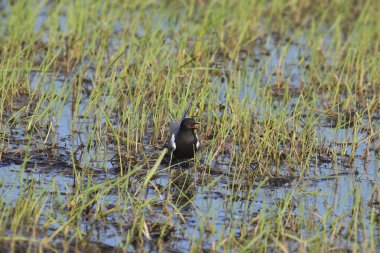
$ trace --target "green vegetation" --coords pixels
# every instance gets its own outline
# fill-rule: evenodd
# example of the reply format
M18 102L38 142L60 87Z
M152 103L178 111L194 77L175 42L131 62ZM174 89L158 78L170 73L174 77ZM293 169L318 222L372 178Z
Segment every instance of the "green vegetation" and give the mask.
M71 252L76 251L164 251L259 252L272 251L325 252L336 251L379 252L380 210L380 141L379 121L380 113L380 2L375 0L361 1L258 1L205 0L161 1L35 1L21 0L0 2L0 171L0 250L37 252L45 250ZM190 169L180 169L162 163L171 114L178 118L192 96L194 100L190 114L202 122L199 134L203 146Z

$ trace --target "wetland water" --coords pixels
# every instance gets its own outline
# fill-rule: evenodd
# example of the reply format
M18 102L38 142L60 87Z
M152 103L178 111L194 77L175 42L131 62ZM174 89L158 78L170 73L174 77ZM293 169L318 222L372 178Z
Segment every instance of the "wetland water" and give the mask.
M185 62L179 71L176 63L182 41L169 33L160 38L159 52L141 66L136 58L152 46L143 37L148 36L142 21L135 28L134 41L130 42L128 36L117 37L134 23L114 22L109 41L85 40L89 47L104 45L94 54L67 60L66 53L81 54L76 48L82 39L61 38L63 45L52 47L54 67L43 64L51 36L44 30L51 6L47 4L40 12L33 28L39 31L32 56L32 65L17 70L4 65L1 73L14 73L22 85L15 85L17 92L2 88L0 169L1 235L0 251L35 251L40 247L48 251L101 250L105 252L138 251L176 252L199 251L267 251L285 249L292 252L303 251L380 251L380 190L379 109L368 105L376 99L376 82L364 97L368 107L364 108L359 97L356 108L348 106L341 101L329 101L343 94L344 100L356 92L341 84L343 88L325 87L314 93L312 87L331 80L341 83L350 81L334 73L334 60L325 55L325 66L317 71L322 77L315 82L313 73L314 50L321 55L337 41L328 30L320 28L316 34L324 34L317 50L310 46L306 34L290 39L288 34L266 33L249 40L234 58L229 56L225 45ZM176 91L193 92L195 97L192 109L195 114L200 112L202 124L198 133L202 140L202 147L193 166L184 168L170 167L161 161L162 146L168 135L167 119L159 119L174 107L178 116L185 103ZM180 25L172 26L169 20L157 14L161 24L159 31L178 31ZM243 117L249 118L251 133L235 134ZM60 13L57 20L61 31L69 30L71 20ZM158 80L169 80L172 74L180 84L169 91ZM163 59L165 67L156 73L152 65L166 54L174 56ZM313 147L305 160L292 159L292 155L304 152L306 146ZM162 97L174 95L175 104L161 103ZM187 49L197 47L191 37L185 43ZM125 52L119 53L124 40L128 41ZM206 69L207 74L196 79L197 73ZM224 125L232 124L232 131L222 129ZM14 94L7 101L6 92ZM362 79L371 79L367 72ZM270 151L262 156L261 149ZM199 88L196 83L208 84ZM173 63L175 71L169 68Z
M213 162L206 180L204 172L188 169L173 175L178 178L168 186L170 174L165 165L161 165L153 180L154 187L148 187L146 195L142 198L164 200L163 191L157 196L157 188L170 189L173 198L180 207L183 218L170 218L173 225L166 247L180 251L187 251L193 239L201 236L199 230L211 222L215 230L207 236L216 239L228 233L227 228L237 237L241 234L238 223L250 223L261 211L269 216L278 211L277 208L287 202L290 211L295 217L300 216L316 220L326 219L325 224L332 226L345 226L345 216L349 216L355 203L359 197L364 212L376 204L376 190L379 185L379 150L369 147L364 143L356 148L352 164L348 162L350 155L342 156L333 162L331 157L317 157L311 162L309 171L301 180L281 172L278 177L261 179L256 182L240 182L247 187L235 185L233 167L228 155L219 157L217 161ZM46 193L46 197L38 226L44 226L44 221L57 218L57 223L50 223L45 234L51 234L67 220L58 218L65 213L55 212L54 206L65 203L68 197L75 193L73 170L73 157L81 163L91 164L83 178L85 184L94 184L116 179L119 175L118 166L114 158L117 153L116 145L110 142L107 147L98 145L86 149L89 134L94 123L94 119L81 117L75 121L77 131L72 131L73 125L72 98L62 104L61 113L47 123L45 131L50 131L49 141L30 144L30 156L25 165L24 154L28 139L24 136L25 126L20 118L15 121L21 121L8 130L12 134L0 165L2 172L0 176L2 188L1 197L5 203L11 205L28 197L27 190L31 187L36 189L36 194ZM133 216L109 213L99 221L83 219L81 226L89 242L115 247L122 245L124 240L119 231L121 225L127 228ZM325 124L318 128L318 138L331 146L340 143L351 143L354 137L352 127L337 129ZM113 207L118 200L119 191L113 190L102 196L98 204L107 210ZM167 215L162 215L162 203L150 211L149 218L153 221L160 220L164 222L169 214L179 212L171 207ZM58 94L65 88L65 75L56 79L52 77L47 78L46 87L54 86ZM31 76L31 89L36 88L40 75L34 72ZM147 136L144 149L148 152L157 153L158 149L149 145L149 136ZM343 240L332 242L339 248L351 247L350 242ZM79 103L79 107L82 112L89 102L89 98L83 98ZM294 67L286 65L290 76L297 76L298 70ZM212 239L204 238L203 248L212 248ZM295 56L292 48L286 56L290 63ZM241 96L254 93L246 83L245 91ZM342 217L339 224L329 224L330 215L332 223L338 217ZM370 227L369 215L363 215L364 222ZM155 249L154 243L145 245L146 249ZM217 181L210 188L204 181ZM276 58L272 54L270 62L276 62ZM188 192L184 198L178 191ZM145 174L132 176L137 180ZM355 138L367 138L363 131L363 135ZM351 148L348 144L347 149L349 155ZM106 124L103 119L100 124ZM294 102L299 98L293 97ZM227 92L222 89L221 94ZM367 158L363 158L368 151ZM373 145L378 146L378 141ZM256 70L252 67L252 73ZM21 105L26 101L20 101ZM201 169L207 168L201 165ZM201 150L199 156L203 155Z

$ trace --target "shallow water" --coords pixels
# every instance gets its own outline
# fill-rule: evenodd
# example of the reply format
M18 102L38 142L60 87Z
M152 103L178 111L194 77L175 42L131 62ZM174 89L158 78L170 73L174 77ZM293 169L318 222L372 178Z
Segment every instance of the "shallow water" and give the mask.
M290 195L296 207L288 211L300 216L310 215L317 220L329 215L333 221L336 217L349 217L356 198L359 196L367 213L364 218L366 225L370 226L369 210L375 204L373 199L374 189L379 187L379 169L380 165L378 150L372 148L366 161L361 158L367 147L365 142L356 149L354 162L351 167L343 157L339 158L337 164L328 159L324 164L319 160L311 164L310 170L301 182L294 180L278 185L266 182L260 187L255 186L248 190L237 190L231 186L233 179L227 172L235 167L229 168L228 156L213 164L216 173L210 174L210 180L217 179L217 183L208 189L200 181L201 173L194 173L191 169L186 171L187 181L191 188L189 197L193 200L180 210L186 218L186 224L177 216L173 217L174 229L164 247L186 252L190 247L193 239L200 236L200 230L212 223L216 230L208 233L209 237L204 239L203 249L211 249L213 240L225 237L232 231L238 237L240 233L239 223L247 223L263 210L267 213L276 212L276 208ZM73 124L70 100L64 106L61 117L57 119L56 139L58 148L54 152L51 163L45 160L50 156L36 154L24 171L20 164L23 159L3 160L0 166L1 197L5 203L13 204L28 187L35 187L41 192L61 193L56 197L47 199L46 206L53 206L65 201L66 196L73 193L74 177L70 166L72 160L70 153L88 142L87 129L91 129L92 119L82 119L76 122L76 127L83 130L72 134L71 128ZM111 160L116 154L115 145L111 145L106 150L101 147L80 149L76 154L76 158L84 163L92 165L91 183L99 183L118 177L118 172ZM120 235L118 224L122 223L127 228L129 223L128 218L112 214L106 217L107 225L83 221L82 228L89 236L87 240L115 247L122 245L124 240ZM320 127L317 134L328 143L352 142L353 137L352 128L339 129ZM157 175L153 182L163 188L168 186L169 178L168 171L164 170ZM115 191L104 197L100 201L106 206L117 202L119 192ZM162 217L162 208L157 206L157 216L151 215L150 219L164 221L169 218ZM50 207L41 216L41 225L52 216ZM156 190L151 187L147 191L146 199L157 196ZM343 239L338 244L350 249L351 244ZM47 235L51 234L60 224L48 228ZM88 100L84 98L79 108L84 109ZM146 248L150 250L156 249L154 244L147 244ZM176 187L172 187L173 201L175 201ZM247 200L246 196L249 191L255 196ZM349 144L346 152L350 156L351 148ZM13 150L24 148L21 144ZM55 213L54 217L65 214ZM364 135L355 138L365 139ZM58 81L57 88L63 84ZM23 129L15 127L21 133ZM147 146L146 150L155 150ZM183 185L183 179L177 183ZM19 138L25 138L20 133ZM160 170L166 169L161 165ZM161 196L162 201L166 196Z
M262 212L269 216L278 211L283 202L290 196L295 205L287 211L297 216L320 220L326 219L326 225L337 226L342 224L330 224L328 220L334 220L338 217L347 217L342 220L343 228L350 220L350 214L355 202L359 198L362 203L366 228L370 227L369 211L375 204L375 189L379 189L380 184L379 161L378 139L371 147L364 142L356 148L352 165L348 159L351 155L352 145L347 145L346 156L339 156L336 163L329 157L312 160L310 170L305 172L301 180L284 175L284 181L278 182L262 179L255 182L234 181L234 166L229 167L229 157L225 156L212 163L213 173L207 173L207 181L201 171L186 170L176 186L170 186L171 200L181 206L181 214L187 219L183 222L174 208L170 209L173 218L162 211L165 197L163 194L158 197L154 212L147 215L151 221L159 220L161 224L170 219L174 229L165 243L165 249L188 251L194 239L199 240L202 230L207 230L202 249L209 249L213 247L212 242L228 236L232 233L237 237L242 233L240 225L250 223ZM52 217L63 223L66 219L57 219L61 216L65 217L65 213L51 213L55 206L63 205L74 192L74 177L72 168L75 159L86 165L89 171L83 179L86 183L95 184L118 178L117 145L110 140L105 148L99 142L108 136L91 136L92 130L95 124L102 126L106 123L104 118L94 119L92 114L88 113L89 117L82 117L90 102L89 96L83 95L79 103L79 114L77 119L72 110L73 99L70 95L66 102L62 102L62 111L58 110L50 119L44 119L52 128L47 143L33 143L32 148L41 147L46 151L32 151L30 161L23 167L24 157L15 155L26 148L25 124L21 121L3 132L11 132L12 138L21 142L13 142L6 148L8 152L14 152L15 156L9 155L0 162L1 200L5 203L11 205L25 196L28 187L33 187L39 192L53 193L46 196L46 206L39 222L42 227L45 221ZM220 104L224 104L228 93L233 89L227 85L228 72L239 70L247 72L241 78L237 88L238 97L249 101L257 96L256 89L268 85L276 85L286 79L293 90L291 105L297 102L301 81L308 83L308 72L298 64L301 57L308 61L307 49L302 39L297 43L291 43L286 46L276 43L274 39L269 39L266 43L251 49L255 56L233 62L222 57L215 59L215 64L221 68L223 73L212 77L217 90ZM102 222L83 219L82 230L87 236L86 240L101 243L115 247L121 246L125 240L119 231L129 230L134 213L127 213L122 218L115 212L103 218ZM367 136L364 132L355 137L353 128L336 129L325 124L316 129L319 141L338 149L341 143L351 143L354 139L364 140ZM74 73L51 76L42 82L38 81L41 75L34 71L31 75L30 88L57 94L71 92L70 82ZM161 165L153 181L160 188L168 187L176 173L167 171L165 165ZM117 189L100 198L99 203L108 208L120 202ZM158 153L157 148L148 145L152 128L147 128L147 138L143 142L147 155ZM189 187L188 194L191 201L178 197L178 187ZM147 189L146 199L157 197L157 190L151 186ZM63 224L57 223L47 228L46 235L50 235ZM150 250L157 250L153 236L158 231L152 231L153 242L143 245ZM351 250L352 245L342 238L342 242L332 242ZM121 42L113 39L110 51L115 51ZM46 14L42 13L35 29L39 29ZM169 48L175 41L167 38L164 45ZM85 73L89 80L94 76L91 70ZM208 224L212 224L216 231L207 231ZM216 179L216 183L208 188L206 183ZM114 31L120 30L122 25L117 23ZM247 187L237 188L236 184L247 184ZM374 230L375 236L379 237L379 228ZM359 231L359 237L370 231ZM61 18L61 26L65 26L65 18ZM369 149L367 159L361 158ZM259 115L259 120L264 120L266 115ZM128 249L133 250L133 245L127 245ZM252 85L259 80L260 86ZM310 237L304 229L305 238ZM284 73L275 73L280 68ZM286 172L286 164L281 168ZM53 142L57 148L50 147ZM114 128L118 127L115 119ZM248 194L254 196L247 199ZM45 34L43 41L48 39ZM378 123L373 126L378 129ZM143 31L138 32L142 37ZM88 63L84 63L79 70Z
M276 208L287 196L291 195L296 207L290 211L297 215L310 215L317 219L322 219L327 213L331 218L349 216L355 200L355 194L361 198L364 210L368 210L373 204L373 190L379 186L379 171L380 163L377 154L372 150L367 160L356 158L352 167L348 167L343 164L334 164L333 162L319 163L311 167L310 172L302 182L291 181L279 186L275 186L267 182L261 187L255 187L250 190L254 197L246 200L247 190L236 191L236 189L231 188L232 178L222 174L216 175L210 175L212 179L219 178L217 184L208 189L199 184L195 174L190 170L185 172L185 177L189 184L192 184L189 197L194 201L182 208L181 212L186 218L186 225L178 217L173 219L175 232L171 234L166 247L182 251L188 250L191 244L191 238L199 237L199 229L209 223L214 225L216 229L205 241L203 249L211 248L212 238L216 240L227 235L231 229L235 235L240 236L239 223L248 222L264 209L268 213L275 212ZM60 192L59 198L48 198L47 205L54 205L60 201L64 201L66 195L72 193L73 187L73 175L67 167L62 168L39 165L31 166L24 171L17 165L12 162L6 163L2 162L0 178L3 187L0 195L5 203L12 203L19 198L21 181L24 185L29 185L45 192ZM112 225L113 221L121 219L116 215L108 215L109 224L94 224L83 222L83 230L91 235L87 240L117 247L121 245L123 240L116 225ZM91 177L93 183L100 182L117 177L111 163L107 163L108 173L99 168L104 167L103 162ZM338 141L340 133L345 141L350 135L350 128L329 134L330 128L320 132L332 141ZM166 187L169 181L167 170L159 173L154 181L157 186ZM103 197L104 205L111 205L117 201L117 192ZM154 188L149 188L146 198L154 197L157 193ZM157 213L161 218L152 215L151 219L164 219L158 206ZM228 171L228 165L214 165L220 167L219 171ZM41 223L50 216L49 211L42 214ZM359 147L356 152L356 156L361 156L365 149ZM339 243L349 248L350 244L342 239ZM368 228L370 223L368 214L364 218ZM62 133L70 132L61 125ZM147 249L155 249L152 245L146 245ZM54 227L50 227L48 231L54 231ZM172 188L174 196L176 186ZM65 143L68 150L70 143ZM96 154L96 150L88 153ZM177 184L183 183L183 178ZM59 122L65 121L61 118Z

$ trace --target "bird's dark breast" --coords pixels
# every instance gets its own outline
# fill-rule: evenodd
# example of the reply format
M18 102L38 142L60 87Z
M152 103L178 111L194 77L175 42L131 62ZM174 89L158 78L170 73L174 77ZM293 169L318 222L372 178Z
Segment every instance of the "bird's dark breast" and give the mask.
M195 153L197 149L196 146L197 141L198 141L195 134L191 133L187 134L188 133L184 134L181 134L176 136L175 140L176 148L173 153L175 157L179 158L180 159L189 158L193 158Z

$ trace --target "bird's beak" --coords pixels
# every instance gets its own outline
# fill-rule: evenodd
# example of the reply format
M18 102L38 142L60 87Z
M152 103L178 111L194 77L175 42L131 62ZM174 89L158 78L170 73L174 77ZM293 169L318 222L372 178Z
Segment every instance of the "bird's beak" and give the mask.
M197 127L198 124L199 126L200 122L194 122L193 124L189 125L189 127L195 129L199 130Z

